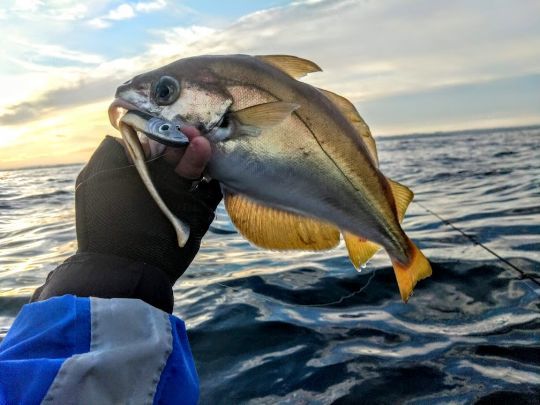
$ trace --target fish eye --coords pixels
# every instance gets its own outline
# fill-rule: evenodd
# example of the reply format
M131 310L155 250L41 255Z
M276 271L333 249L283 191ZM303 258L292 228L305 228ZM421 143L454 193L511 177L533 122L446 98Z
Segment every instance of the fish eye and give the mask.
M155 99L158 105L167 105L171 104L177 100L180 92L180 88L179 84L177 80L169 76L162 76L157 83L155 87L154 94Z

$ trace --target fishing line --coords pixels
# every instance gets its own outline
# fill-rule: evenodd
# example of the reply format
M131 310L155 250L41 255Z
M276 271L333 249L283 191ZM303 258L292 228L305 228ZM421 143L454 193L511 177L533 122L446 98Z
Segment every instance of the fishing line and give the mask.
M412 201L421 207L429 213L437 218L442 222L453 229L458 232L470 241L475 245L480 247L492 255L500 261L504 263L519 273L521 280L525 278L529 279L536 284L540 286L540 282L537 280L538 276L530 274L516 266L508 260L498 254L490 248L485 245L478 240L475 236L467 233L459 228L451 222L427 207L421 203L417 201Z
M299 304L296 306L309 307L320 307L325 306L336 305L341 303L345 300L351 298L356 295L359 294L365 290L369 285L374 277L376 273L376 270L373 270L373 271L366 283L361 287L357 290L349 294L343 296L339 299L335 301L319 304Z
M530 280L534 283L540 286L540 282L537 280L538 276L532 275L521 269L479 241L478 241L476 237L467 233L455 225L451 222L419 202L415 201L413 202L417 204L430 214L437 218L442 222L456 231L473 243L475 245L480 247L505 264L520 274L520 279L526 278ZM321 307L339 304L348 299L349 299L362 292L367 288L376 274L376 270L374 270L365 284L357 290L349 294L343 296L337 300L330 302L315 304L296 304L296 306L305 307ZM216 283L219 285L236 292L235 288L222 283ZM268 297L260 297L264 300L271 301Z
M295 306L302 307L321 307L339 304L348 299L364 291L369 285L376 274L376 270L374 270L365 284L355 291L343 296L337 300L329 302L324 303L312 304L294 304ZM217 284L233 291L238 292L234 288L228 285L221 283L217 283ZM271 303L271 299L263 296L262 299Z
M95 177L103 173L107 173L126 169L130 168L135 167L135 164L131 164L129 165L124 166L108 169L102 170L96 173L95 173L80 183L76 186L76 190L81 186ZM150 163L164 156L168 152L166 152L151 159L145 160L145 163Z

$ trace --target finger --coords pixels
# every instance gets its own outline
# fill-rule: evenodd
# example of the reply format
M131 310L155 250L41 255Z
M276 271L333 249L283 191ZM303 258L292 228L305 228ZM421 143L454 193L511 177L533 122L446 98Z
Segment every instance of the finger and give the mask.
M183 156L185 152L187 147L179 148L167 147L164 154L164 159L170 164L175 166L179 163ZM181 129L182 133L184 133L190 142L196 137L201 136L201 132L195 127L191 126L183 126Z
M211 155L211 147L209 141L205 138L201 136L195 136L191 141L175 170L178 175L190 179L195 179L200 178L206 165L210 159Z
M186 125L181 127L181 131L190 141L198 136L200 136L202 135L200 131L195 127Z

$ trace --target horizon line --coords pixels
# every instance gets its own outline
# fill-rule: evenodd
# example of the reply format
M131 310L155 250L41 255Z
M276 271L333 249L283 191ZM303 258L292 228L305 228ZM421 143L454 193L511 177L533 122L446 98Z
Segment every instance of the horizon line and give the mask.
M399 134L379 135L374 137L377 141L392 140L397 138L416 137L428 137L453 136L467 133L471 133L475 134L484 133L495 131L516 130L540 129L540 123L538 124L512 126L475 128L446 131L418 132ZM27 165L0 168L0 172L9 171L25 170L72 166L85 164L86 162L77 161L73 162L41 165Z

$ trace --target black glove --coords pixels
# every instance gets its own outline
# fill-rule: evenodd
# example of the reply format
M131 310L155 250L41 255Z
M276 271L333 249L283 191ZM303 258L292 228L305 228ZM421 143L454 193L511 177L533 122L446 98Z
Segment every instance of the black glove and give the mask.
M40 300L63 294L109 298L116 297L140 298L153 305L170 312L172 308L172 285L185 271L199 250L201 239L208 229L214 217L214 211L222 197L219 184L215 181L198 183L179 177L168 163L159 158L148 163L148 169L158 192L172 213L190 226L190 236L184 248L179 248L175 230L150 195L134 167L128 160L122 145L108 136L101 144L76 180L76 224L78 244L77 254L69 259L49 276L45 285L36 291L32 300Z

